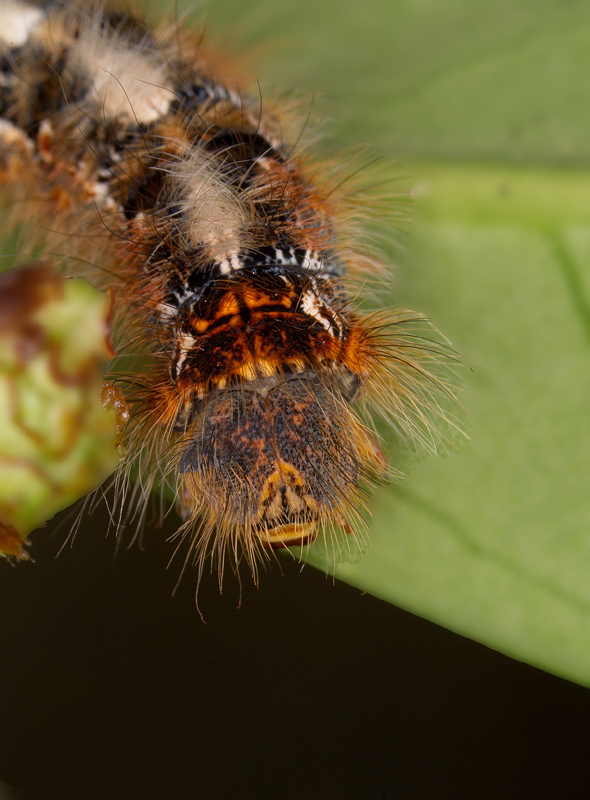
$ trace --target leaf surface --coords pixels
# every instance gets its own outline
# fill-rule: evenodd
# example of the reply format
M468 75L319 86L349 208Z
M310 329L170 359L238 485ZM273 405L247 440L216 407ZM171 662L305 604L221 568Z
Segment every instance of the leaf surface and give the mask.
M512 656L590 686L590 172L589 8L583 3L480 3L424 1L387 7L374 3L381 15L374 41L391 43L381 54L392 80L369 84L365 127L389 154L403 157L415 183L415 216L406 263L397 275L390 301L426 312L451 341L470 370L462 400L470 420L470 442L451 458L432 458L422 462L401 485L380 489L374 499L371 546L362 560L338 567L337 577Z

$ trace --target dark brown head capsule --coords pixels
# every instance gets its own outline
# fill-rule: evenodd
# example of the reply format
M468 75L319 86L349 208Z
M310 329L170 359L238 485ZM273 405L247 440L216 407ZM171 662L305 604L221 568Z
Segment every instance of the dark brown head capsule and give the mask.
M314 538L320 523L327 521L345 521L351 510L350 504L363 475L368 475L367 459L374 451L369 436L352 415L340 390L323 384L317 374L309 372L254 381L217 392L204 404L192 427L191 438L181 457L180 468L191 494L202 499L203 506L221 530L237 529L265 544L278 547L304 543Z

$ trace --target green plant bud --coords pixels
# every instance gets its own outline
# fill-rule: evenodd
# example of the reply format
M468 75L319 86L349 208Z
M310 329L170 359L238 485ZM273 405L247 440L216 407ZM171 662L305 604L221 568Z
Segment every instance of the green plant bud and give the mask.
M22 544L31 531L98 485L117 465L117 455L114 444L117 427L116 416L101 403L102 376L108 357L104 331L109 299L80 280L65 280L45 262L34 262L0 274L0 554L22 558L27 556Z

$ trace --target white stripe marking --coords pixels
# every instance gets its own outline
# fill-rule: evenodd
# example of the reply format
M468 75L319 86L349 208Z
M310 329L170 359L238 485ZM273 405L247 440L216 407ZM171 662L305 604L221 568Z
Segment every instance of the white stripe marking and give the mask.
M302 295L301 302L301 308L305 314L317 320L328 332L333 333L331 323L321 315L322 304L316 296L310 292L306 292Z

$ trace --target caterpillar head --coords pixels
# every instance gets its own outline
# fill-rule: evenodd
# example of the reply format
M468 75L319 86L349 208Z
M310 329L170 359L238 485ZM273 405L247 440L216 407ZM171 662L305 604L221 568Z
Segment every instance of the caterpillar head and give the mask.
M191 431L191 438L181 457L179 468L197 511L204 511L215 525L219 544L239 538L245 553L254 556L263 546L282 547L313 541L321 524L346 525L346 519L354 514L362 480L376 471L378 460L376 449L368 433L358 420L340 391L319 380L317 373L283 376L280 380L262 380L225 389L206 402Z

